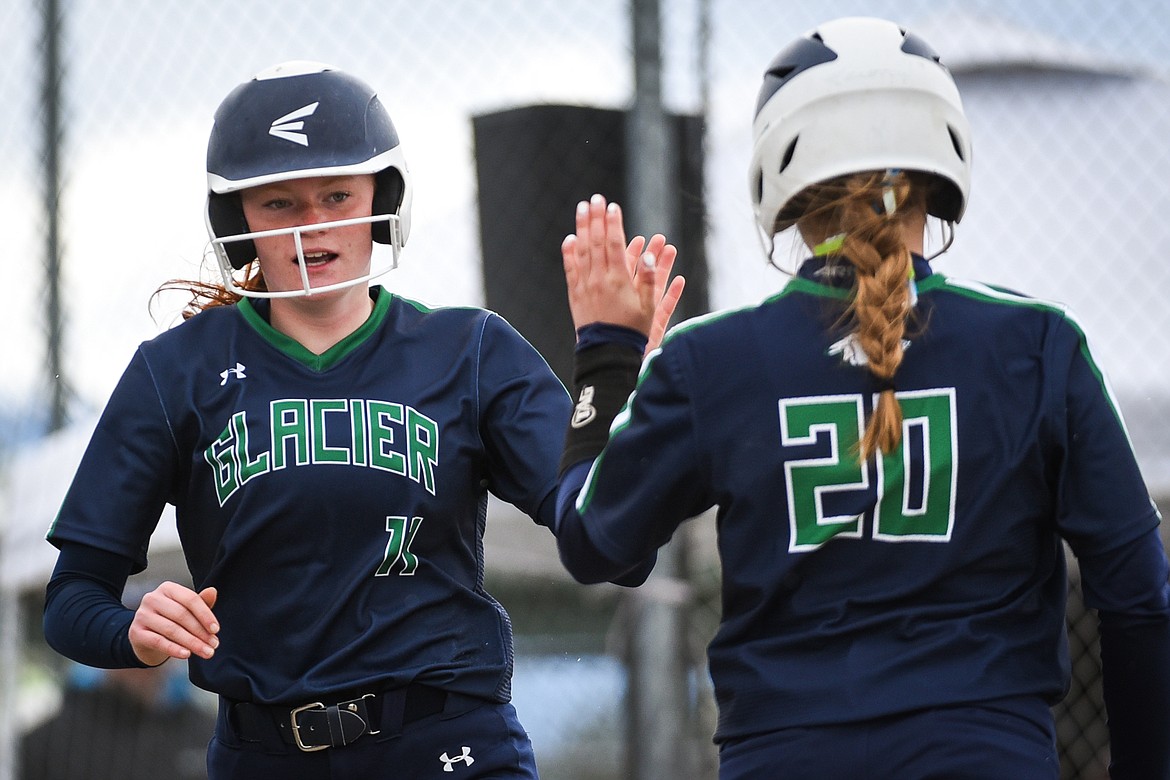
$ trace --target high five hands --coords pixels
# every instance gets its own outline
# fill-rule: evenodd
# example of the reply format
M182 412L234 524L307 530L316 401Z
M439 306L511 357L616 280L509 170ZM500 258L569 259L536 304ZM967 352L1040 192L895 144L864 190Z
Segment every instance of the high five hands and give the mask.
M647 240L637 235L626 245L621 209L616 203L607 203L603 196L596 194L588 202L579 202L576 212L576 232L566 237L562 243L562 252L570 309L576 330L591 323L611 323L636 330L648 336L647 352L657 348L660 343L685 286L683 277L669 278L678 250L659 233Z

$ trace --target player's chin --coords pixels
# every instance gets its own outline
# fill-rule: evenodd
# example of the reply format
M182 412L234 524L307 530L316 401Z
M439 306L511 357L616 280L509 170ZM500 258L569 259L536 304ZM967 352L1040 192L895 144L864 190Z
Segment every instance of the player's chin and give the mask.
M355 287L361 287L370 273L368 269L348 270L339 269L338 273L314 275L309 274L309 281L311 288L316 289L327 287L336 287L330 293L341 295L345 294Z
M356 278L360 275L352 266L341 261L339 257L335 256L328 260L305 264L304 271L312 286L319 287L346 282Z

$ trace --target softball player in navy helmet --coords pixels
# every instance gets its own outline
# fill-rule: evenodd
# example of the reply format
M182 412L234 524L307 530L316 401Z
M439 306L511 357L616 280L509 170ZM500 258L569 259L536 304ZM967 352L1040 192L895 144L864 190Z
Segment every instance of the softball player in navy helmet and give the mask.
M412 182L394 126L374 90L357 78L318 63L288 62L261 73L232 91L218 108L208 147L206 221L223 284L190 282L193 298L185 322L140 346L111 397L48 538L61 551L47 594L45 634L53 648L83 663L101 667L156 665L171 657L188 658L193 682L220 695L219 722L207 753L210 778L536 778L537 770L529 740L509 702L513 658L511 628L506 611L483 589L483 536L489 490L548 526L554 517L557 460L571 406L568 394L536 351L500 317L477 308L430 308L368 283L394 266L410 232ZM128 575L145 567L148 540L166 502L173 504L194 590L171 581L146 595L135 613L117 601ZM672 257L673 249L657 236L631 242L631 257L645 245ZM645 563L613 577L614 582L638 584L650 569ZM678 296L666 294L662 323Z
M926 42L889 21L851 17L822 25L785 48L768 67L756 109L749 189L770 259L774 235L795 226L809 253L792 279L762 304L682 322L643 363L640 350L654 303L649 289L624 275L619 209L585 205L562 249L578 341L574 379L578 401L564 450L555 529L562 561L580 582L601 582L648 558L687 519L716 506L723 589L721 624L708 649L718 711L721 778L1052 780L1060 775L1051 709L1070 685L1065 618L1066 542L1079 561L1086 601L1098 614L1114 778L1170 778L1170 596L1158 514L1140 475L1120 413L1078 322L1067 308L996 287L945 277L923 256L926 218L958 223L968 200L972 151L969 127L953 80Z

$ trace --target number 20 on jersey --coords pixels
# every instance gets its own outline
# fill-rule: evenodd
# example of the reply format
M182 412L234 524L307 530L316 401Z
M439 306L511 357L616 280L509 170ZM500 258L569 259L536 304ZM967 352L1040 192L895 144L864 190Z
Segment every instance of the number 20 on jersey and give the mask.
M957 468L956 404L954 387L896 393L903 412L902 444L892 453L878 453L869 463L859 463L856 452L864 426L863 396L859 394L781 399L779 405L781 437L784 447L828 444L828 452L822 456L785 461L790 552L812 551L835 537L863 537L865 514L872 513L872 538L888 542L948 542L953 530ZM833 494L876 494L870 513L836 515L827 509L825 498Z

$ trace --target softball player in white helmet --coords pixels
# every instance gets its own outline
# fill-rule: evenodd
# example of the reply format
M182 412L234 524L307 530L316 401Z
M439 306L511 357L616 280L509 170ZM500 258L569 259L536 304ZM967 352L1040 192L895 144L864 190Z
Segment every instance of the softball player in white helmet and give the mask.
M653 299L624 273L614 234L621 224L600 205L583 209L563 251L571 308L580 333L574 376L579 401L562 458L556 530L562 561L580 582L599 582L654 554L686 519L716 508L723 587L721 623L707 653L719 711L720 778L780 777L796 780L1056 779L1061 776L1051 706L1065 695L1071 678L1065 633L1066 543L1078 558L1086 602L1099 616L1113 778L1170 778L1170 588L1157 511L1142 480L1119 410L1076 318L1062 306L935 272L923 251L927 216L958 223L970 194L970 130L953 79L926 42L888 20L849 17L820 25L785 48L767 68L756 109L748 187L769 258L775 233L795 226L808 251L795 276L764 303L683 322L642 365L639 339L649 328Z

